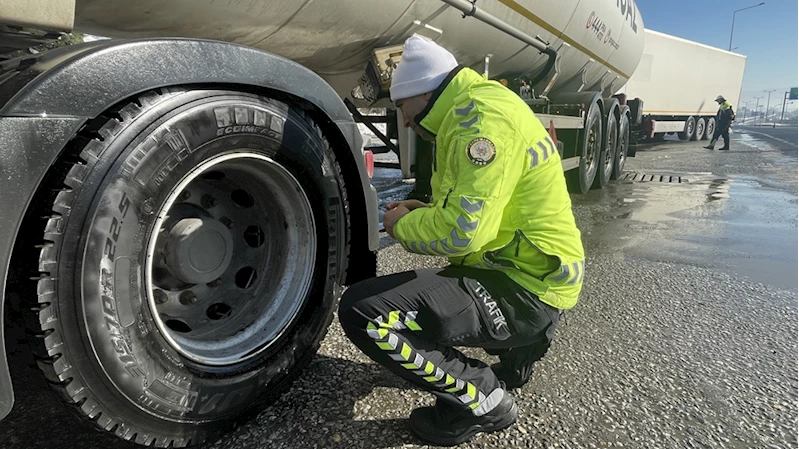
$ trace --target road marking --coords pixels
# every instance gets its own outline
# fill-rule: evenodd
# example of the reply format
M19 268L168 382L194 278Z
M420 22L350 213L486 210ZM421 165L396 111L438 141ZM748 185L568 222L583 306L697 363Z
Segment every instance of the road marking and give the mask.
M756 134L767 137L769 138L794 147L797 147L797 143L788 141L775 137L771 136L767 134L755 131L747 130L749 129L745 129L740 131L751 134Z

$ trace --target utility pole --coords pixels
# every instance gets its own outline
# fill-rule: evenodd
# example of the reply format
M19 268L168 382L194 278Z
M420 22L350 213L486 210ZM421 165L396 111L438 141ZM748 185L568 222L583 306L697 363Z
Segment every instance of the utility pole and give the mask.
M782 122L784 120L784 116L787 100L789 96L790 92L785 92L784 94L783 105L781 114L780 118L780 122Z
M749 102L745 102L744 105L744 116L742 122L742 124L746 125L746 117L748 110L748 106Z
M754 8L765 4L765 2L760 2L762 3L745 8L737 10L733 12L733 19L732 23L730 41L728 51L732 51L732 44L733 36L735 21L735 17L736 13L742 11Z
M755 124L756 126L758 121L759 107L759 100L764 97L760 96L762 97L755 97L755 98L757 101L755 111L756 115L755 118Z
M763 91L767 93L768 93L768 99L766 108L765 113L765 120L768 121L769 108L770 102L770 97L771 93L777 91L775 90L766 90L768 91Z

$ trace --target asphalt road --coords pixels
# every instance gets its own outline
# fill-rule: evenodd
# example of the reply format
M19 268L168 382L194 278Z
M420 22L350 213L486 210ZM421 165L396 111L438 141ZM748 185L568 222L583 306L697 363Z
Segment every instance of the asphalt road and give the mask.
M514 394L522 414L518 423L504 432L479 436L462 448L734 448L797 448L797 143L782 134L764 137L765 130L736 129L731 152L705 151L701 142L669 142L643 148L628 163L629 179L614 182L606 189L571 198L587 252L587 271L582 299L559 326L552 350L536 367L533 381ZM429 395L413 389L367 359L347 341L337 323L332 326L316 360L289 393L248 422L210 446L216 449L251 448L429 448L411 434L404 421L413 408L433 402ZM77 447L86 448L133 447L98 433L86 431L41 389L41 381L33 370L21 362L12 373L19 390L17 408L0 426L0 446L32 448ZM384 236L379 254L380 274L445 265L444 259L408 255L390 238ZM384 203L410 189L390 171L379 172ZM16 361L25 361L24 347L9 342ZM491 361L481 350L468 350L469 355ZM793 150L781 144L775 138L793 143ZM678 178L685 182L659 182Z
M789 152L797 150L797 145L799 129L797 126L784 126L774 127L762 126L758 127L752 126L741 126L735 128L736 130L760 140L767 142L776 149Z

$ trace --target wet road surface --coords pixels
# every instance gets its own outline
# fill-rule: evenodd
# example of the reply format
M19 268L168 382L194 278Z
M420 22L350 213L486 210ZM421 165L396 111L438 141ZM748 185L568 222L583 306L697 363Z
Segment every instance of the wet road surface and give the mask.
M773 147L787 151L796 151L797 147L797 134L799 130L798 126L774 126L776 127L762 126L758 127L752 126L742 126L734 128L739 132L747 134L769 143Z
M576 219L583 234L587 255L587 271L582 299L561 324L551 351L537 366L532 382L513 393L521 412L519 423L506 431L477 437L463 448L791 448L797 446L797 158L795 137L792 146L737 128L730 153L704 150L701 142L670 142L640 148L637 157L628 160L628 178L583 196L572 196ZM211 446L215 448L428 448L408 431L404 420L413 408L431 403L431 396L408 386L371 362L350 344L335 321L316 359L308 371L281 400ZM16 409L0 426L0 446L38 448L67 447L135 447L94 432L85 433L41 387L41 379L26 365L24 347L11 340L7 343L18 363L12 374L18 389ZM444 259L409 255L384 235L379 256L380 274L445 265ZM381 204L403 197L412 186L384 168L375 182L383 192ZM472 356L491 361L481 350L466 350ZM688 182L661 182L679 177Z

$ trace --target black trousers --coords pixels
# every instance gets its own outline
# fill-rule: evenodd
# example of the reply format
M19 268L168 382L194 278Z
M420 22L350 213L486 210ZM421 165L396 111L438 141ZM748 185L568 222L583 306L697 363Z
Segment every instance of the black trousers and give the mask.
M490 368L481 361L468 358L453 346L481 347L499 356L503 364L529 365L543 357L551 342L559 317L559 310L544 303L500 272L456 266L446 268L411 271L366 280L351 287L345 292L340 302L339 319L348 338L373 360L405 379L455 406L471 409L477 417L488 412L503 398L500 383Z
M724 148L728 149L730 140L729 131L729 125L725 126L719 126L715 131L711 140L711 144L715 144L719 137L722 137L724 142Z

